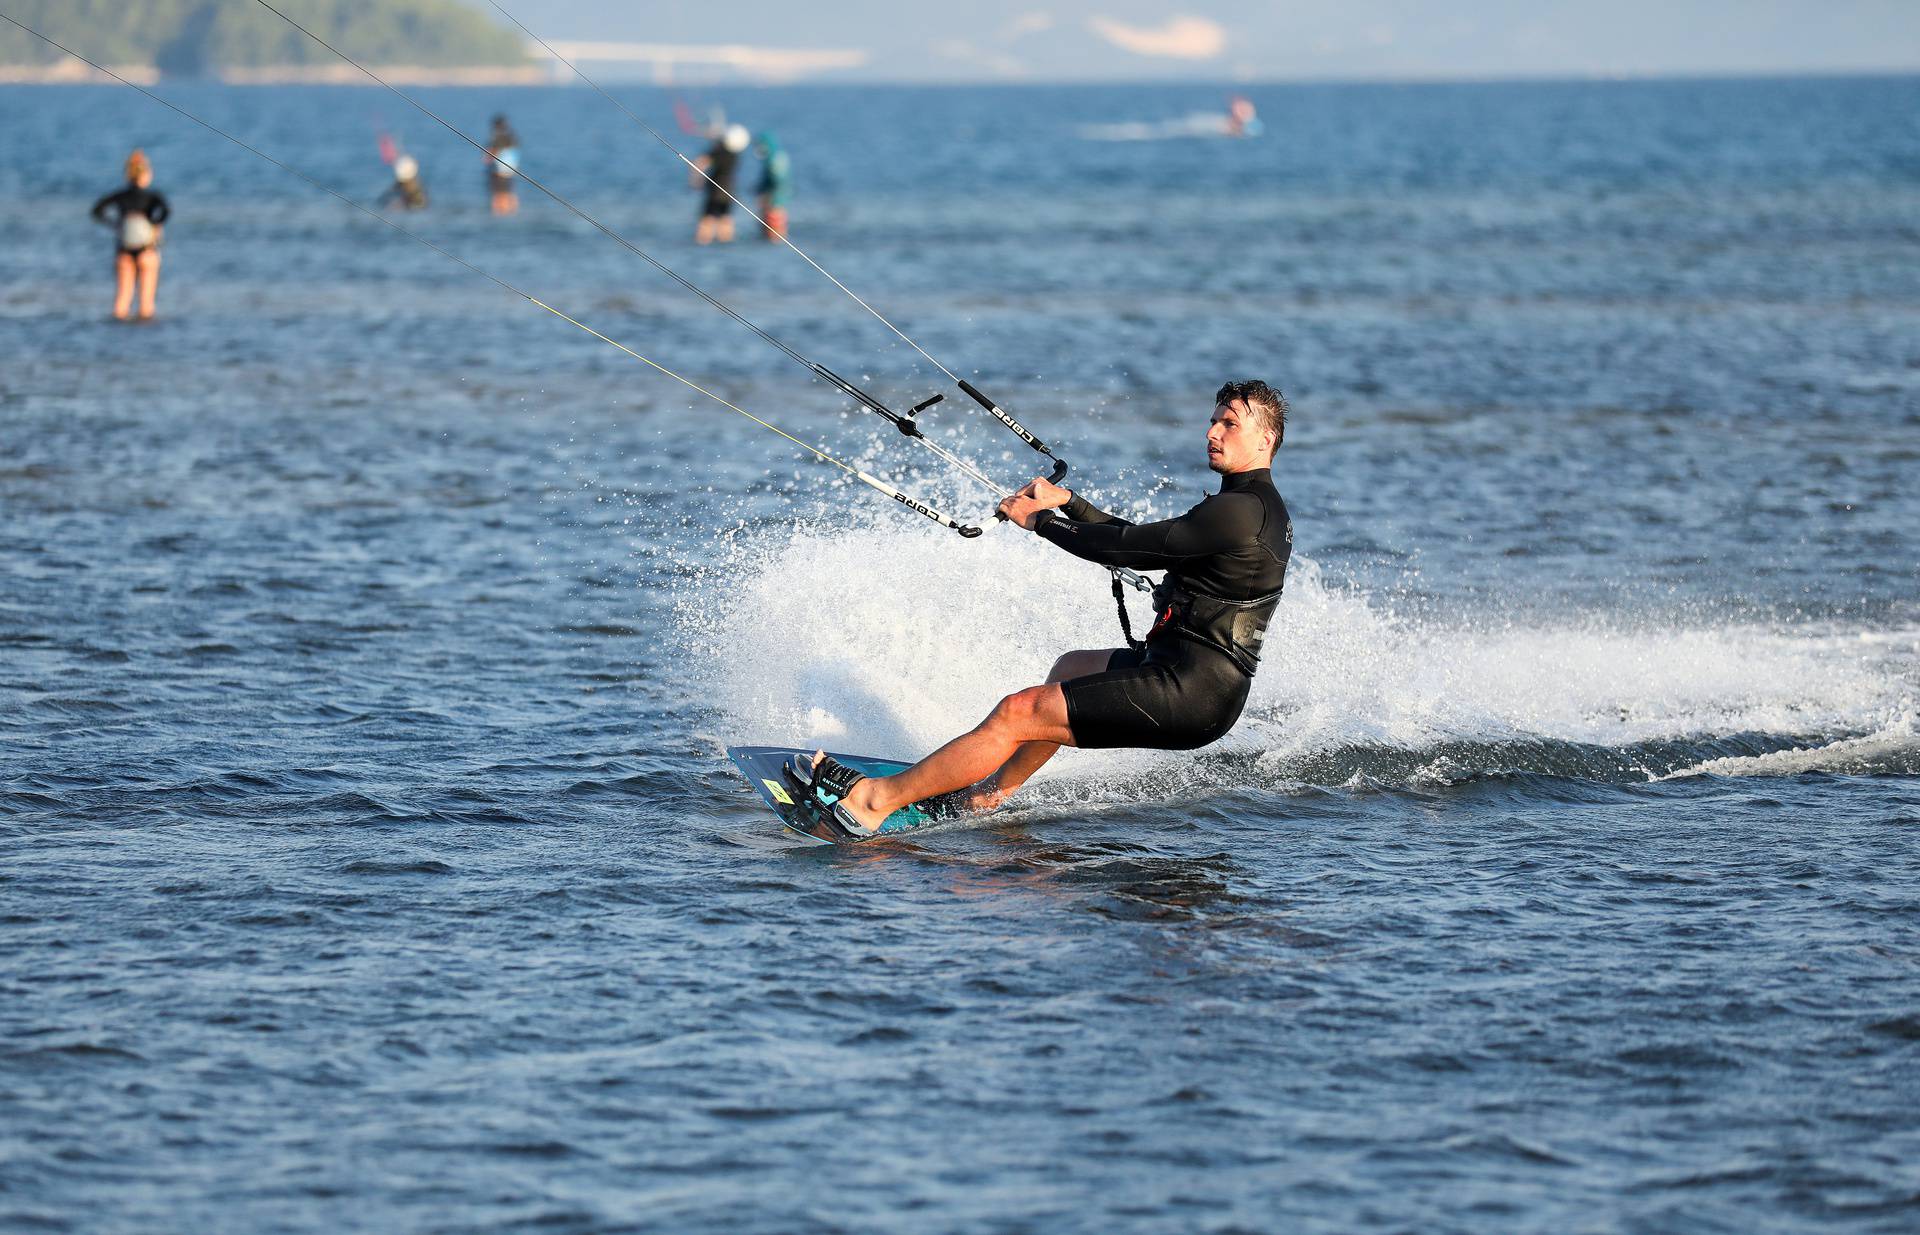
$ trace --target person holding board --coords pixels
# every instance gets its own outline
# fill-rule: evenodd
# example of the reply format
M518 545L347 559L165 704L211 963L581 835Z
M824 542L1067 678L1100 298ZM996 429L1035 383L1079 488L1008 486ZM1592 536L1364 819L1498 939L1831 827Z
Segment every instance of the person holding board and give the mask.
M840 839L859 839L876 831L893 811L947 795L943 809L988 810L1005 800L1062 747L1193 749L1222 738L1238 720L1251 688L1267 626L1279 602L1292 546L1292 527L1285 504L1272 482L1271 461L1283 438L1288 406L1282 393L1257 380L1225 383L1217 393L1206 438L1208 466L1221 477L1221 489L1178 518L1138 525L1105 513L1070 491L1038 477L999 505L1004 517L1078 557L1104 566L1168 572L1155 592L1156 622L1142 643L1127 648L1071 651L1058 658L1046 683L1007 695L978 726L894 775L864 776L824 753L795 759L786 776L813 814Z
M521 162L518 138L504 114L493 116L490 137L485 149L490 210L495 217L511 216L517 212L519 203L515 183Z

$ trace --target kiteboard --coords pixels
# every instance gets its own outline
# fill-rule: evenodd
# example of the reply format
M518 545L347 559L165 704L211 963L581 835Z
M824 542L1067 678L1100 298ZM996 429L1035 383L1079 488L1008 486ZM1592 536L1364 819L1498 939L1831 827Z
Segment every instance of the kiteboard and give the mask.
M861 843L839 836L819 818L818 812L799 800L799 790L781 771L795 756L811 762L813 749L758 746L729 747L726 752L761 799L789 830L816 842L838 844ZM954 816L958 812L931 804L918 804L897 810L886 819L879 830L862 839L896 836ZM867 776L882 777L901 772L911 765L897 760L833 753L832 757Z

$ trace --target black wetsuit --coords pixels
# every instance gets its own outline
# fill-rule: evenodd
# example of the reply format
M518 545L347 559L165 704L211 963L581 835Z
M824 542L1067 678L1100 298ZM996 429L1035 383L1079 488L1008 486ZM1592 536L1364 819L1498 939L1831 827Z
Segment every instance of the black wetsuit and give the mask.
M1084 748L1133 747L1188 750L1218 740L1236 724L1250 689L1264 631L1282 587L1292 544L1291 520L1266 468L1223 476L1221 490L1178 518L1138 526L1095 509L1077 494L1060 512L1047 512L1035 529L1041 536L1078 557L1103 565L1169 572L1156 595L1157 619L1141 650L1123 649L1112 653L1106 671L1062 682L1074 744Z
M710 179L703 179L702 183L706 190L702 210L703 216L718 217L730 214L732 203L729 195L733 190L734 182L740 155L726 147L723 141L716 140L706 155L708 162L706 174Z
M93 207L91 213L94 220L111 223L116 229L116 237L125 219L131 215L143 215L156 227L165 222L170 215L170 209L164 197L157 192L131 183L122 188L101 198ZM123 244L118 247L120 252L135 256L152 247L128 248ZM108 218L108 210L113 210L112 219Z

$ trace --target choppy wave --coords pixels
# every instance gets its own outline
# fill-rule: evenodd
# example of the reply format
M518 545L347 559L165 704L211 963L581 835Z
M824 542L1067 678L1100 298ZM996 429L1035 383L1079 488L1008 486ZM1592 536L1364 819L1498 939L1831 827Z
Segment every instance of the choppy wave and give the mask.
M1416 787L1509 773L1638 783L1665 776L1920 773L1920 732L1914 720L1920 632L1745 622L1677 626L1618 614L1580 615L1556 622L1481 614L1449 620L1399 614L1390 599L1328 581L1311 561L1297 558L1264 664L1240 727L1205 755L1151 752L1065 752L1036 782L1070 793L1075 782L1221 786L1372 783ZM729 540L724 564L694 573L677 605L680 631L702 685L742 741L830 743L904 757L924 752L981 717L1003 693L1042 679L1058 652L1119 642L1105 574L1019 532L1000 527L977 542L931 542L918 528L744 529Z
M1920 775L1920 729L1910 713L1888 729L1859 738L1842 739L1807 747L1795 747L1756 754L1719 756L1666 775L1670 778L1694 775L1740 776L1791 776L1817 772L1839 775Z

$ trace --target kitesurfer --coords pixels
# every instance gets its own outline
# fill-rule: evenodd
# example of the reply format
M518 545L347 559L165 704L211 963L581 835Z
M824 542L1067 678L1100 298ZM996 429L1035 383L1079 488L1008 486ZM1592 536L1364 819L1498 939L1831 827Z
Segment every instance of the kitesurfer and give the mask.
M1227 136L1238 138L1259 136L1263 127L1252 101L1244 96L1235 94L1230 100L1226 124Z
M695 239L697 244L728 243L734 238L734 225L731 215L733 185L740 157L751 143L751 134L744 125L732 124L725 127L707 151L696 159L690 181L693 187L705 189L701 216L697 224Z
M150 162L142 149L134 149L125 161L126 186L101 198L91 209L92 218L115 228L117 239L115 264L116 288L113 317L125 321L131 313L137 280L139 293L139 320L146 321L154 317L159 275L162 226L171 213L166 199L151 188L153 174Z
M777 242L788 233L788 214L792 193L792 186L790 157L773 132L761 132L755 145L756 152L762 161L761 175L758 186L759 213L764 225L764 238L769 242Z
M1283 438L1288 406L1281 392L1258 380L1225 383L1218 392L1206 440L1209 467L1221 476L1221 490L1176 519L1137 525L1104 513L1067 489L1037 478L999 506L1009 520L1083 559L1107 566L1168 572L1155 594L1156 622L1139 647L1072 651L1058 658L1046 683L1007 695L981 724L896 776L865 778L822 754L793 774L809 782L822 816L850 835L872 830L898 808L957 791L969 810L992 809L1021 785L1061 747L1191 749L1214 742L1236 724L1249 693L1267 625L1278 603L1292 544L1291 520L1271 478L1271 461Z
M486 152L491 213L497 216L509 216L517 212L518 202L514 181L521 160L517 136L504 115L494 115Z

